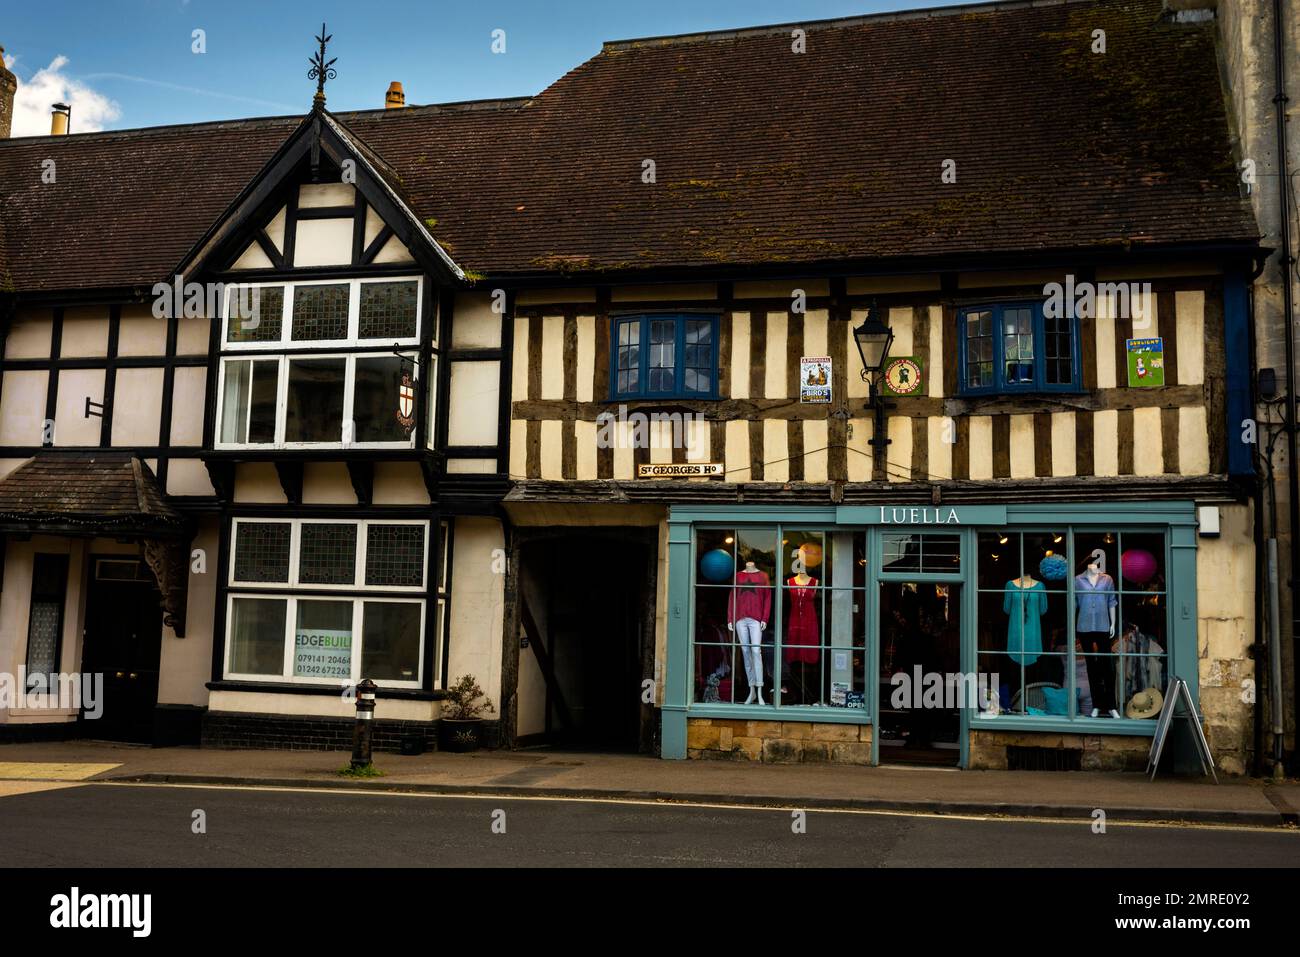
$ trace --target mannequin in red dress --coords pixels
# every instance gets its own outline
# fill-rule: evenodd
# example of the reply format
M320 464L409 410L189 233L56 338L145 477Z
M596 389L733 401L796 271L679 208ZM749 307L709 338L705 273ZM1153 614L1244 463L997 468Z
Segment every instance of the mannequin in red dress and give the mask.
M783 660L787 663L799 699L796 703L816 701L821 636L817 615L818 593L818 580L802 571L787 580L786 600L789 606L789 612L784 640Z

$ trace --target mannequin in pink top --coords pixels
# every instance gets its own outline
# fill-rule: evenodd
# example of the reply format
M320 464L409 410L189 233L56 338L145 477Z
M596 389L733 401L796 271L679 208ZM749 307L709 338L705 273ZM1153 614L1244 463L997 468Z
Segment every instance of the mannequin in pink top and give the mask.
M746 704L766 704L762 697L763 667L760 646L763 632L768 622L771 606L770 580L766 573L757 568L753 561L746 561L744 568L735 575L735 586L728 601L728 629L737 635L742 646L742 654L749 690Z

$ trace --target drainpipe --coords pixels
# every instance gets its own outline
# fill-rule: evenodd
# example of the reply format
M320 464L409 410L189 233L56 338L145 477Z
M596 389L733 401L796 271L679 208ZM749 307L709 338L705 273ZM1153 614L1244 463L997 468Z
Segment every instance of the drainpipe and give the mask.
M1288 466L1290 575L1288 583L1292 590L1291 633L1294 661L1300 662L1300 619L1296 599L1297 570L1300 566L1300 473L1297 468L1296 387L1293 281L1295 259L1292 254L1290 220L1290 183L1287 156L1287 141L1285 47L1283 0L1273 0L1275 95L1276 146L1278 157L1281 257L1280 261L1283 283L1285 357L1287 378L1286 421ZM1300 682L1295 682L1293 704L1298 726L1300 726ZM1275 743L1274 755L1281 755L1282 745ZM1276 701L1281 708L1281 689L1279 685ZM1280 713L1273 723L1284 725Z

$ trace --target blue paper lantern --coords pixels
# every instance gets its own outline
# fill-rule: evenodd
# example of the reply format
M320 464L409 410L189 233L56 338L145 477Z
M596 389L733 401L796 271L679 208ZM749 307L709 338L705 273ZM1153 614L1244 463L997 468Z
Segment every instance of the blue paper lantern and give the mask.
M706 553L701 557L699 566L702 577L711 582L718 583L730 581L734 575L734 561L730 553L723 549L715 549Z
M1067 572L1067 564L1064 557L1053 554L1043 558L1039 566L1040 576L1047 581L1060 581L1066 578Z

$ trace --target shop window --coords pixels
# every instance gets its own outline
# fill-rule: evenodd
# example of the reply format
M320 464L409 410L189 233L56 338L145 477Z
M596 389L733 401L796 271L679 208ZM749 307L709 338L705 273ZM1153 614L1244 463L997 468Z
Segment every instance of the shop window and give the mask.
M999 675L1000 700L980 717L991 718L1002 711L1025 716L1127 718L1152 718L1150 691L1164 693L1168 678L1168 626L1164 533L1154 532L1064 530L1053 532L991 532L978 535L978 647L980 670Z
M905 532L899 533L887 532L882 535L882 573L954 573L960 571L960 535L924 532L913 533Z
M227 631L226 678L313 683L358 680L365 676L394 686L417 687L422 680L426 576L426 521L348 522L294 519L273 521L238 519L234 520ZM442 588L438 590L438 614L446 607Z
M715 398L717 393L717 317L696 315L617 317L611 337L610 394L611 399L642 398Z
M971 395L1045 391L1076 391L1080 388L1078 336L1075 319L1067 317L1046 317L1041 302L991 304L966 307L958 312L958 343L962 393Z
M859 532L775 526L763 528L697 529L695 573L695 699L697 703L740 704L770 707L865 708L865 537Z
M33 558L33 571L28 630L26 665L29 691L47 675L56 673L59 669L68 574L68 555L37 554Z

